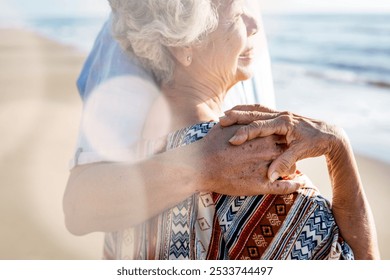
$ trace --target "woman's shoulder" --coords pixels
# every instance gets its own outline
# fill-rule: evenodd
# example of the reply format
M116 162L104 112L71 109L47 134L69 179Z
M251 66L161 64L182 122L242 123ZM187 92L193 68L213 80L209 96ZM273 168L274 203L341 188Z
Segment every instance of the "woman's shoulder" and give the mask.
M301 180L305 182L304 186L294 193L286 195L280 196L285 203L290 203L291 207L285 218L284 223L273 241L274 245L273 258L292 259L328 259L353 258L353 253L341 237L337 223L333 214L331 204L329 200L322 196L318 189L310 180L306 175L299 173L294 180Z
M296 221L300 220L301 224L304 225L303 229L308 229L315 232L315 234L319 234L323 237L324 234L330 234L337 225L333 215L330 201L321 194L319 190L306 175L299 172L293 180L299 180L305 184L294 193L289 195L284 196L293 198L293 204L289 213L289 219L292 219Z

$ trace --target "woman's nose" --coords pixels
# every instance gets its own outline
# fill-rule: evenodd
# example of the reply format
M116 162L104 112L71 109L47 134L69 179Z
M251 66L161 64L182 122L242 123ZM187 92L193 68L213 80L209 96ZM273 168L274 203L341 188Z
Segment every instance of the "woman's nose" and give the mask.
M247 31L247 37L255 35L258 31L258 24L256 18L251 15L247 10L243 15L243 19L246 25Z

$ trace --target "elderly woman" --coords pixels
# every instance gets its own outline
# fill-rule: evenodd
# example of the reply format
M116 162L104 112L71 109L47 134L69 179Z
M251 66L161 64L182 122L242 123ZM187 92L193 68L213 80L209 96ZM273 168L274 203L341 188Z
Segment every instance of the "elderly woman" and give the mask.
M144 0L110 0L113 11L113 30L123 49L138 56L144 66L152 71L160 85L162 94L156 101L144 126L144 141L138 145L143 156L162 153L153 160L141 162L131 174L145 182L145 188L134 192L114 188L109 192L87 186L100 185L89 182L92 172L100 173L95 180L106 180L106 184L126 186L127 170L120 164L111 164L108 170L106 165L79 168L71 174L65 199L65 209L68 227L74 232L80 234L95 230L107 231L105 253L108 258L154 259L326 259L353 258L353 253L347 243L351 244L358 258L377 258L374 227L371 216L345 136L326 124L289 114L285 115L259 107L239 108L228 113L221 123L225 125L255 121L251 126L241 128L230 141L237 146L231 148L233 156L226 159L227 140L238 130L235 126L223 128L215 123L222 114L222 103L228 90L236 83L251 77L253 60L256 51L254 42L258 27L256 21L245 9L241 0ZM329 204L303 175L294 171L294 162L289 162L281 168L274 165L291 155L291 149L296 155L295 159L326 154L334 186L334 198L341 221L345 224L342 238ZM164 182L147 183L153 179L153 174L144 174L148 166L158 165L165 153L176 157L177 170L184 172L195 167L198 174L197 178L188 177L188 183L181 188L174 189ZM87 214L74 210L91 193L107 205L95 213ZM182 146L192 146L191 164L175 151ZM145 210L128 204L127 195L131 195L134 201L144 201ZM313 135L322 148L316 149L306 143L308 136ZM240 173L236 180L220 181L224 174ZM289 193L284 195L267 194L271 187L279 188L279 193ZM232 166L215 168L222 161L230 160ZM257 150L262 151L251 158L240 156ZM264 172L270 165L274 168L269 180ZM81 224L93 224L85 230ZM213 165L214 175L207 171ZM207 160L199 161L199 154ZM248 117L246 108L252 110ZM123 198L118 200L118 191ZM354 177L346 179L345 174ZM358 219L352 216L358 212ZM168 172L167 177L175 176ZM253 174L259 174L255 180Z

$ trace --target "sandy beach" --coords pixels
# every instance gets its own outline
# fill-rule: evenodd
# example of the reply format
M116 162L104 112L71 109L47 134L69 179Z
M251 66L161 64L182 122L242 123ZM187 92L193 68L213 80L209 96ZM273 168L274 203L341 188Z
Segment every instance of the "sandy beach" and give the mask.
M68 163L72 155L77 134L82 105L75 86L75 81L83 63L85 55L69 47L61 45L30 32L22 30L0 29L0 84L1 88L0 101L0 129L1 133L0 158L0 259L100 259L102 248L102 234L98 233L80 237L73 236L66 229L63 222L62 199L68 175ZM363 182L376 219L380 249L383 259L390 259L390 228L387 222L386 214L390 211L390 187L390 165L365 157L357 156L358 163ZM300 169L307 173L326 196L330 197L330 188L324 160L320 159L307 160L299 164Z
M0 219L1 223L0 238L0 259L99 259L101 254L102 234L94 234L83 237L76 237L68 233L64 225L62 210L62 198L68 174L68 163L74 150L81 110L81 103L76 90L75 81L85 56L68 47L65 47L26 31L18 30L1 30L0 55L1 66L0 71L1 94L0 99L0 128L2 132L0 154L1 185L0 192Z

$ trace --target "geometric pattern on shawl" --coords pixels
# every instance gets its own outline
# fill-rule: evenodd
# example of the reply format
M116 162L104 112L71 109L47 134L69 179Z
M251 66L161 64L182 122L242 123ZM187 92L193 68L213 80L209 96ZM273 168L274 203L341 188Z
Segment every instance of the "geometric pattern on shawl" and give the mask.
M305 187L292 194L282 195L232 196L210 193L212 207L203 210L210 211L212 222L203 224L210 233L209 237L201 239L204 232L200 230L198 213L202 211L200 202L202 194L195 194L173 207L158 215L142 225L142 231L138 231L134 258L139 259L274 259L353 259L353 253L349 246L341 238L328 201L319 195L317 190L303 174L296 175L303 176L307 183ZM177 131L168 137L167 150L186 145L203 138L216 123L202 123Z
M160 246L159 256L164 259L195 259L196 250L193 250L196 248L194 230L197 220L197 205L198 195L192 195L192 196L170 209L166 211L162 214L161 224L164 224L164 233L162 242L163 246ZM167 146L167 150L178 147L188 145L204 137L215 124L216 123L202 123L191 127L180 130L173 134L169 139Z
M297 259L301 260L310 259L353 259L352 251L339 235L339 230L332 213L329 202L319 194L317 190L307 178L307 187L288 195L229 196L214 193L213 198L215 205L215 217L213 227L213 231L208 250L207 259ZM199 133L203 137L206 133L204 123L194 127L199 131L190 130L186 137L186 144L199 139ZM296 176L305 176L298 172Z
M328 202L320 196L315 188L309 186L289 195L268 195L249 197L233 197L215 194L217 215L214 224L214 230L208 253L207 259L256 260L264 259L279 260L287 259L296 260L323 259L353 259L353 253L349 246L342 239L339 234L339 230L335 221Z

